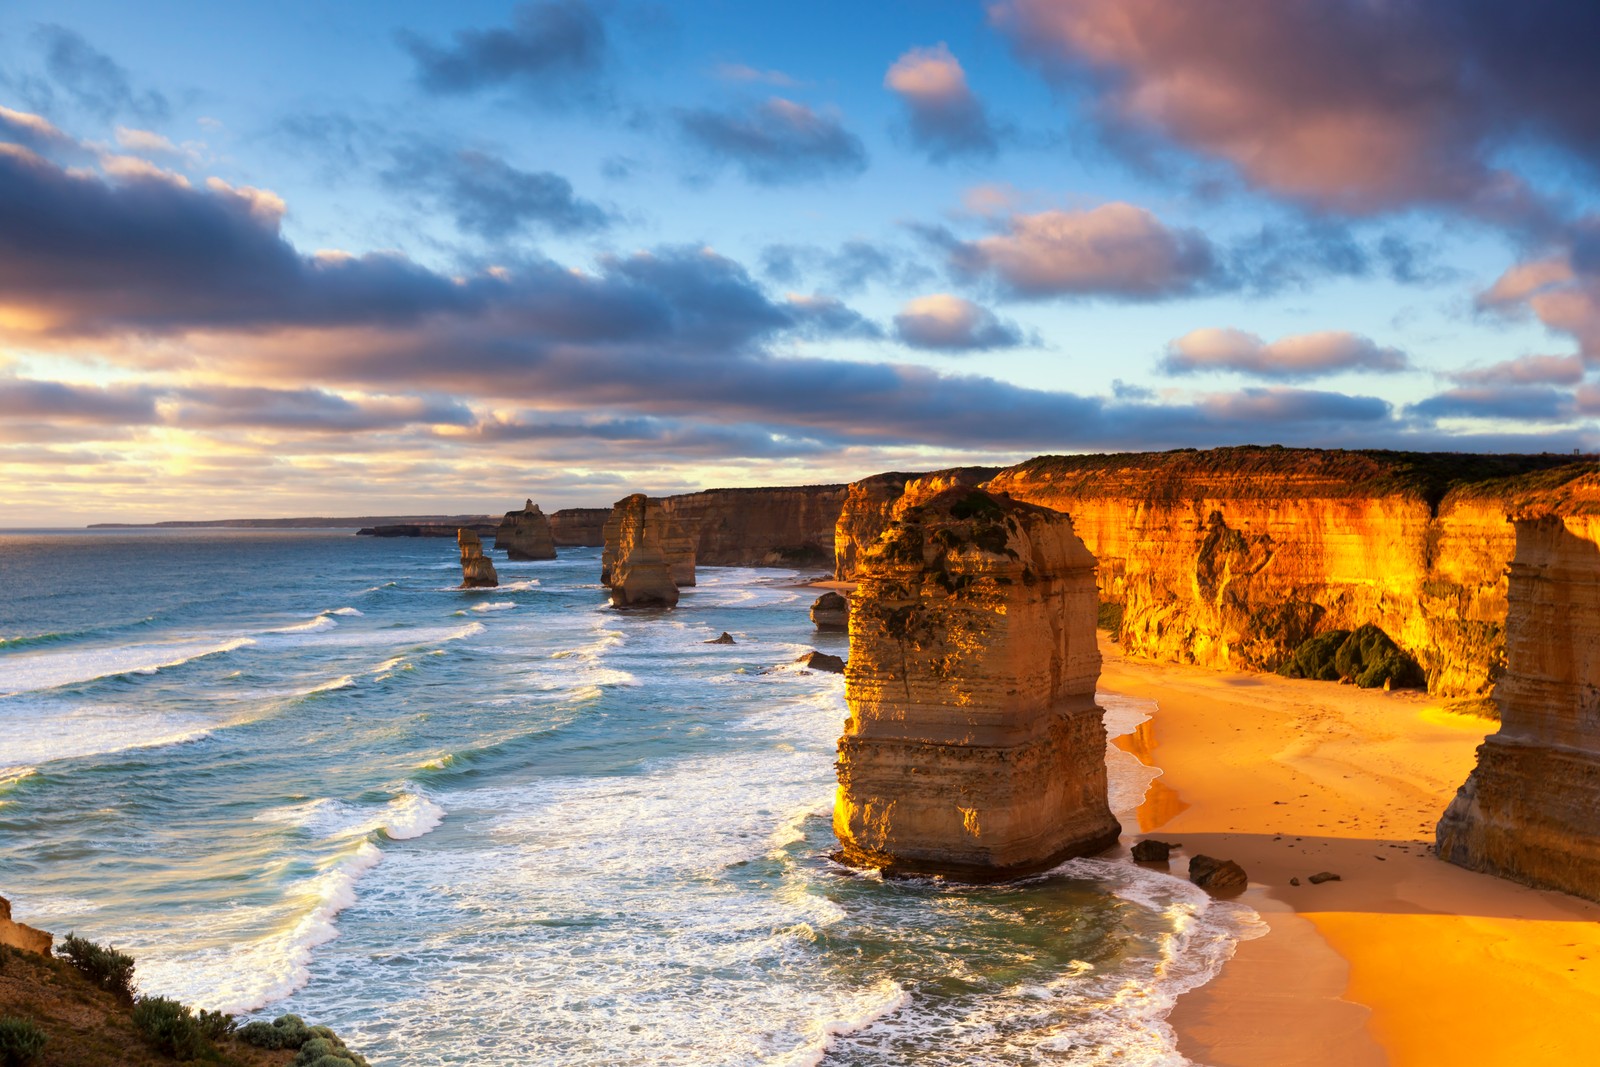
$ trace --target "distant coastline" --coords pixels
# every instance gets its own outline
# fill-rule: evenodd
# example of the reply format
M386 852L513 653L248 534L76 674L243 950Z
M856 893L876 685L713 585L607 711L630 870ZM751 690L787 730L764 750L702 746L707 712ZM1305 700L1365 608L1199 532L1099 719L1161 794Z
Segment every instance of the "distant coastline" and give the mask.
M143 523L95 523L86 525L86 529L201 528L245 528L268 529L350 528L401 525L440 525L461 526L499 523L499 516L479 515L406 515L398 516L318 517L197 520L173 520Z

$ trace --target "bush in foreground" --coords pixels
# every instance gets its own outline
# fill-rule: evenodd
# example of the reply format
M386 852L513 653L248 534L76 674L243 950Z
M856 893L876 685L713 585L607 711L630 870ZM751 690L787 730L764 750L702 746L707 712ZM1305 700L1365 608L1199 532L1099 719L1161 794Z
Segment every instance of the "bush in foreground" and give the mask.
M29 1019L17 1017L0 1017L0 1067L26 1067L38 1057L47 1043L47 1035Z
M257 1020L238 1028L237 1035L242 1042L264 1049L299 1049L293 1064L297 1067L370 1067L364 1057L348 1048L330 1028L323 1026L307 1026L299 1016L285 1014L270 1022Z
M1299 645L1278 672L1288 677L1330 681L1348 679L1363 688L1389 687L1394 688L1423 687L1427 682L1418 663L1377 626L1366 624L1353 631L1330 630Z
M132 1014L132 1022L141 1035L156 1049L179 1059L192 1059L200 1057L211 1050L212 1046L190 1008L171 998L146 996L138 998Z
M108 946L103 946L70 933L63 940L58 952L100 989L113 993L125 1001L132 1001L135 995L133 978L135 965L133 958Z

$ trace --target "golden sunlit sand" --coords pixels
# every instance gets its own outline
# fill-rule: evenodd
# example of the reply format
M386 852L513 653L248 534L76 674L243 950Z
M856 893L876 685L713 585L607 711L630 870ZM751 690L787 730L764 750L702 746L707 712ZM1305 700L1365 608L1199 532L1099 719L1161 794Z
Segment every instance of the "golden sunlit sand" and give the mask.
M1101 689L1157 701L1155 718L1121 744L1163 771L1124 837L1127 846L1143 834L1183 844L1171 867L1181 876L1188 856L1203 853L1240 862L1252 883L1243 898L1272 928L1265 937L1243 943L1217 979L1181 999L1171 1016L1185 1056L1213 1067L1306 1065L1573 1064L1593 1062L1600 999L1600 905L1449 866L1431 855L1434 823L1473 765L1476 747L1494 723L1453 713L1425 696L1125 659L1114 645L1106 644ZM1307 877L1327 870L1341 879L1312 886Z

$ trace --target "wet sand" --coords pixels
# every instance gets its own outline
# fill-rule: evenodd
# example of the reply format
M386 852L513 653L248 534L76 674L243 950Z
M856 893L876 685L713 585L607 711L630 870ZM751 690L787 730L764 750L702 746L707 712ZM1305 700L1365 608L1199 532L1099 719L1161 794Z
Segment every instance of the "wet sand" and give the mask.
M1195 852L1238 861L1252 881L1241 901L1259 911L1272 929L1265 937L1243 943L1217 980L1182 998L1170 1018L1187 1058L1212 1067L1285 1067L1303 1065L1578 1064L1595 1062L1600 1006L1600 905L1455 868L1432 856L1433 824L1475 762L1475 749L1495 723L1450 712L1422 694L1361 691L1354 687L1129 660L1107 643L1101 689L1157 701L1155 718L1123 741L1123 747L1163 771L1124 837L1124 847L1145 835L1183 843L1170 868L1181 877ZM1308 875L1334 871L1342 880L1311 886Z

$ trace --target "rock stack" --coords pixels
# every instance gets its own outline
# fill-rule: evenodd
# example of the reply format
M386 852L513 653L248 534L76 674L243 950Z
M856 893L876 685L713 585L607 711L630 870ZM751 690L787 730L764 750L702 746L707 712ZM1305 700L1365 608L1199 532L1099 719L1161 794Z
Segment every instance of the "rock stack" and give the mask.
M634 543L621 561L614 566L610 596L612 607L672 607L679 601L679 593L664 555L652 541L643 540Z
M474 530L462 528L457 530L457 535L463 578L460 588L486 588L498 586L498 577L492 562L484 556L480 537Z
M605 525L601 569L601 584L614 588L623 564L642 544L649 543L662 559L677 587L694 587L696 557L694 543L682 524L665 511L660 501L641 494L635 494L616 502Z
M1103 712L1093 701L1100 663L1096 639L1095 561L1063 514L969 488L953 488L905 511L860 558L845 686L850 715L840 741L834 822L843 862L895 874L938 874L970 881L997 881L1047 869L1066 858L1097 852L1115 843L1120 829L1107 801Z
M1516 546L1508 584L1507 669L1494 690L1502 727L1478 749L1478 764L1437 825L1437 846L1440 857L1466 867L1600 901L1600 475L1587 475L1546 501L1522 502L1514 511Z
M550 522L538 506L528 499L523 510L507 512L496 531L496 548L504 550L510 560L544 560L555 559L557 555Z
M825 593L814 602L810 610L810 617L815 627L820 631L844 631L848 629L849 601L839 593L830 591Z

